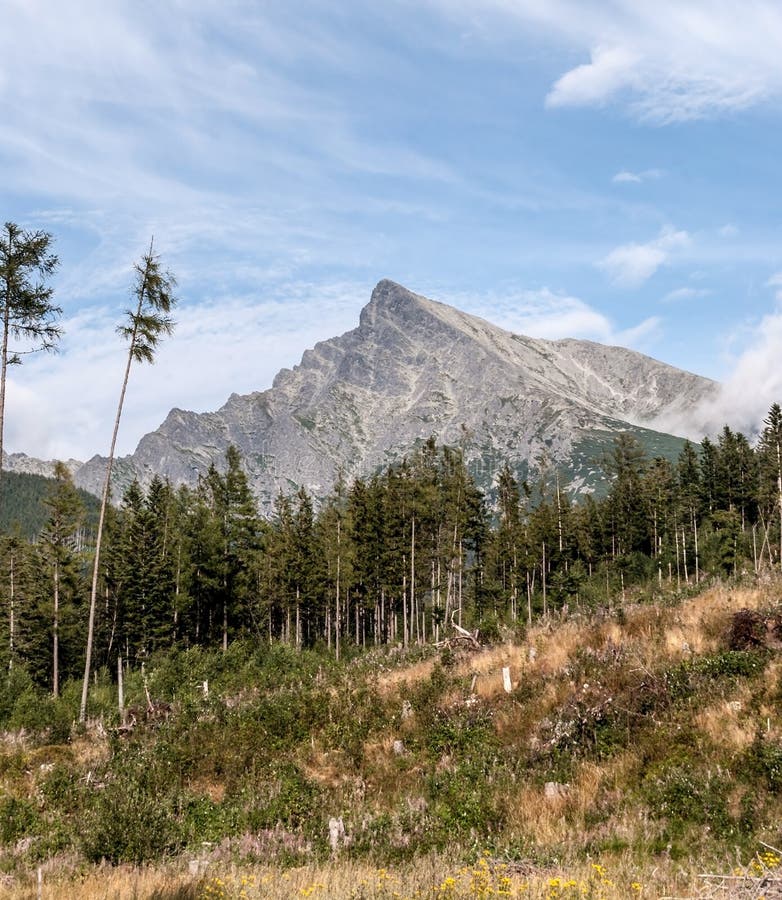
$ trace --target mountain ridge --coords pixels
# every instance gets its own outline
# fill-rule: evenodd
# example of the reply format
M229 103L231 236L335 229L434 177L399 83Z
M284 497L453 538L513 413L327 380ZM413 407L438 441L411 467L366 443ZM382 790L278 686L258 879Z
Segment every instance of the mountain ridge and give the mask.
M226 448L233 443L242 454L253 491L264 507L270 508L277 493L304 486L317 497L327 494L340 471L348 476L365 475L407 453L416 443L434 435L439 442L463 446L467 459L483 472L484 487L505 458L523 475L542 452L567 469L575 484L587 487L597 476L582 459L577 471L567 467L581 445L610 445L611 436L622 430L638 430L651 446L664 445L668 436L653 429L656 416L684 413L717 389L716 383L627 349L569 338L552 341L515 334L439 301L429 300L388 279L380 281L360 314L358 327L305 350L298 365L280 370L267 390L231 395L217 411L199 413L173 408L159 428L143 437L133 454L115 461L115 497L133 477L146 484L156 474L190 485L214 463L220 468ZM97 492L106 467L102 457L93 457L75 473L78 485Z

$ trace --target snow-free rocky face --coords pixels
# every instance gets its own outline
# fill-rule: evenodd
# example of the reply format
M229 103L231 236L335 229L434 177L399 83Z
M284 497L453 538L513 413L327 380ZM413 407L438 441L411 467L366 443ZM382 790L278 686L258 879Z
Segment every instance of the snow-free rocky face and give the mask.
M158 429L142 438L135 453L115 463L115 497L135 476L145 485L156 473L176 483L193 484L213 461L221 469L227 447L233 443L241 452L253 491L267 510L281 489L286 493L303 485L318 498L328 494L340 468L346 477L369 473L409 452L417 443L434 435L438 442L461 446L481 486L488 487L505 459L524 476L542 453L563 468L574 489L594 485L601 476L596 461L618 431L633 430L652 455L677 453L682 441L652 429L654 418L685 413L715 389L715 383L626 349L577 340L548 341L516 335L447 305L423 297L385 279L377 285L356 329L307 349L298 367L280 370L269 390L231 397L219 411L201 414L174 409ZM96 456L77 471L77 484L98 493L105 469L103 460Z

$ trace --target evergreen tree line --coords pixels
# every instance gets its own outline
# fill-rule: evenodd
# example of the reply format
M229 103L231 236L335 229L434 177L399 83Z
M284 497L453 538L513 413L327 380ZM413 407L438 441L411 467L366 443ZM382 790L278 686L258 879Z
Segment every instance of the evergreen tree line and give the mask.
M96 664L116 669L118 658L131 667L174 647L226 647L237 638L284 642L300 648L321 645L338 656L347 647L435 642L450 634L453 623L491 633L500 624L526 623L564 607L609 602L637 583L684 587L714 576L732 576L782 564L782 409L774 404L755 445L726 426L716 441L686 442L677 462L648 457L630 433L619 434L603 464L610 486L604 497L570 497L556 469L542 463L535 484L519 482L507 464L498 474L491 504L477 487L459 450L428 441L404 460L368 478L341 479L317 509L306 489L277 497L272 517L261 518L236 449L228 449L223 472L213 465L194 488L173 486L156 477L146 491L133 482L117 507L108 509L99 569L93 652ZM84 662L94 545L85 542L84 506L65 466L58 464L53 486L44 502L47 522L34 542L13 534L0 537L0 595L4 601L0 658L7 671L19 666L56 695L64 678L77 678Z

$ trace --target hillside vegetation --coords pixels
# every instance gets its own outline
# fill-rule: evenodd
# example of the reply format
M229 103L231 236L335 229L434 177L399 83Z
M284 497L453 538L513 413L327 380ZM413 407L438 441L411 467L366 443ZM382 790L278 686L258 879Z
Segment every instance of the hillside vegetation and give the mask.
M114 883L120 896L256 897L529 896L695 896L700 872L730 873L738 862L761 869L779 862L760 842L779 847L782 816L782 679L780 582L769 578L748 584L714 584L690 595L635 594L611 609L556 614L525 630L498 634L478 650L466 639L451 639L437 648L383 648L340 661L318 649L297 651L281 643L236 642L223 653L194 648L153 658L142 672L128 672L126 727L120 722L115 685L103 671L94 690L95 718L77 730L78 685L69 681L58 700L45 699L21 671L1 684L0 725L5 730L0 757L0 864L8 896L25 896L39 865L48 896L78 895ZM98 863L158 865L154 873L126 869L89 871ZM503 687L503 667L510 668L511 691Z
M438 447L432 438L370 478L338 483L319 508L304 490L278 497L272 519L261 518L237 450L229 447L223 471L213 466L194 489L176 489L156 477L146 490L134 482L106 519L104 549L90 589L94 558L82 504L65 467L59 467L44 500L45 526L35 540L0 534L0 661L5 673L0 685L0 871L11 896L25 896L40 869L41 893L104 896L101 878L117 885L114 897L420 897L512 895L551 897L700 896L697 875L712 873L712 888L761 897L762 877L780 863L782 796L781 722L782 407L773 406L755 446L726 426L716 443L686 444L676 464L648 457L630 434L619 434L602 464L612 484L606 496L569 499L559 472L541 458L536 481L519 483L507 464L497 472L495 496L479 491L458 448ZM89 642L96 670L84 667Z
M2 472L2 503L0 503L0 532L14 532L27 539L35 539L46 525L47 512L43 502L52 490L53 480L41 475L26 473ZM94 496L83 490L77 488L79 497L87 512L87 520L93 528L97 520L97 513L99 502Z

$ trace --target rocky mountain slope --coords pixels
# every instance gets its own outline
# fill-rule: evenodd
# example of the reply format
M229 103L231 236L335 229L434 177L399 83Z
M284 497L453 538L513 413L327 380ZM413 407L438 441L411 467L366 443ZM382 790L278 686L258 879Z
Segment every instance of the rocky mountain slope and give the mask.
M8 454L3 451L3 471L21 474L39 475L51 479L54 475L55 462L41 460L23 453L14 453ZM74 459L64 461L73 476L84 463Z
M717 388L715 383L626 349L577 340L548 341L513 334L483 320L416 294L386 279L377 285L356 329L307 349L299 365L279 372L269 390L245 395L232 395L221 409L203 415L174 408L160 427L143 438L133 454L116 461L116 490L120 490L134 477L145 483L157 472L175 483L194 483L213 461L220 467L227 447L234 443L243 456L253 490L267 509L278 492L304 485L318 497L329 492L340 469L348 476L368 473L408 452L416 443L434 434L439 442L462 446L480 483L487 487L506 458L523 476L541 453L566 470L573 487L590 486L600 477L596 460L618 431L633 429L652 454L677 452L680 441L653 429L655 417L685 412ZM81 487L98 492L105 462L97 456L79 468L75 479Z

